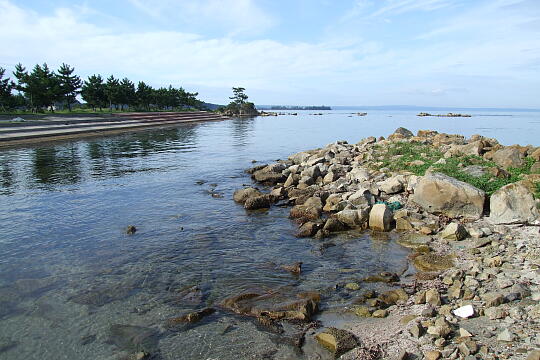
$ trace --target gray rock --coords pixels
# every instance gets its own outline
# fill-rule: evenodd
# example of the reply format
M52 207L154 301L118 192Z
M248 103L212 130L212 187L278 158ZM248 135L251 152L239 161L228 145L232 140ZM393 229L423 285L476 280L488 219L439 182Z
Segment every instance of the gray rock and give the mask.
M392 219L392 213L390 209L384 204L375 204L370 212L369 219L369 226L372 230L383 231L389 231L391 227Z
M420 179L411 200L419 205L425 210L431 213L446 215L450 217L457 217L461 216L472 219L478 219L482 216L485 199L485 193L481 190L469 184L460 181L456 179L440 173L430 173Z
M515 148L511 147L506 147L497 151L493 155L493 161L498 165L506 169L511 168L509 167L515 168L523 166L524 162L523 157L519 150Z
M505 185L497 191L490 197L490 215L489 219L496 224L532 223L540 216L532 194L527 187L519 182Z
M439 234L442 239L458 241L462 240L466 238L468 234L467 231L464 226L458 223L451 223L446 226L446 228Z

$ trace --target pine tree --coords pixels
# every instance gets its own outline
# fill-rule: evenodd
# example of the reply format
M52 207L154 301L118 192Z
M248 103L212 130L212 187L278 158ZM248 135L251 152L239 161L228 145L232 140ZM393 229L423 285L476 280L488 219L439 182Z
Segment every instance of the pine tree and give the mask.
M138 103L141 108L145 108L147 110L151 109L150 108L150 104L152 100L153 91L154 89L150 86L146 84L142 81L141 80L138 84L136 94Z
M105 92L105 85L101 76L99 75L91 75L84 83L82 87L81 94L82 98L92 107L95 112L97 106L99 107L101 112L102 107L107 100Z
M109 103L110 110L112 113L112 106L114 103L116 108L119 103L120 103L121 92L120 88L120 84L119 80L115 78L112 74L108 79L107 77L107 82L105 85L105 93L107 97L107 99Z
M61 94L61 96L67 104L70 112L72 109L71 104L75 103L77 94L78 94L82 84L82 82L79 76L73 75L74 69L68 65L63 63L58 72L58 77Z
M5 111L6 109L11 107L14 102L14 97L12 91L16 85L8 78L3 78L5 74L5 69L0 67L0 108Z
M124 78L120 83L120 99L122 110L124 103L128 108L134 104L136 100L136 92L134 83L127 78Z

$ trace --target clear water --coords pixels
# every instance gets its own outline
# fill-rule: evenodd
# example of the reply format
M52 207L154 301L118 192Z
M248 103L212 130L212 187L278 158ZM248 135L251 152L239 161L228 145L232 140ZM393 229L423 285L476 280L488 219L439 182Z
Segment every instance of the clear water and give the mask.
M351 111L323 111L323 116L310 115L308 111L296 116L264 117L188 125L124 135L0 150L0 359L114 359L139 350L132 339L146 339L143 346L164 359L277 359L330 358L309 340L301 353L274 334L259 327L250 320L219 311L193 328L171 330L164 326L166 320L204 306L214 306L226 297L250 288L316 290L323 292L323 308L334 308L350 302L350 294L333 290L334 284L352 281L381 270L402 271L406 266L406 250L395 244L392 238L373 238L367 233L342 235L331 239L337 245L321 252L319 240L294 238L296 226L287 218L288 210L276 207L267 212L248 213L232 201L232 192L252 180L242 171L252 165L252 160L267 162L286 157L295 152L322 146L337 140L359 141L362 137L387 135L401 125L411 130L428 129L467 135L478 134L497 138L504 144L518 143L540 145L540 113L473 114L474 118L417 118L413 112L371 111L367 117L350 116ZM304 272L299 278L278 270L272 264L286 264L302 260ZM179 291L197 285L201 296L196 303L181 300ZM131 223L139 228L134 236L125 235L124 228Z

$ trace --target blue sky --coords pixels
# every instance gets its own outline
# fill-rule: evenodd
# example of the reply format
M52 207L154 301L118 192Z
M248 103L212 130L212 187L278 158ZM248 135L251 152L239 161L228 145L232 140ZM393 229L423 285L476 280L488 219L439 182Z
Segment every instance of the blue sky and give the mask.
M18 61L29 67L46 61L53 69L64 62L76 67L77 73L84 77L96 73L145 81L155 86L172 85L198 91L202 99L210 102L226 103L232 86L244 86L251 100L259 104L280 104L373 105L396 104L468 107L519 107L540 108L540 0L233 0L88 0L0 0L0 66L11 70Z

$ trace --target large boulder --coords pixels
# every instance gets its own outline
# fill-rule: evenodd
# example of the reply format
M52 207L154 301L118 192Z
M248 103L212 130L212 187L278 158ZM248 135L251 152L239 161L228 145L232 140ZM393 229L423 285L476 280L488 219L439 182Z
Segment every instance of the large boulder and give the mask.
M492 160L498 165L504 168L504 169L521 167L524 163L523 156L519 149L512 147L506 147L499 150L494 153Z
M324 330L316 335L315 338L322 346L326 348L334 354L335 358L337 358L348 351L356 347L360 344L357 338L351 333L345 330L330 327Z
M526 186L519 182L506 185L498 190L491 196L490 203L490 220L497 224L530 223L534 222L539 216L539 212L535 205L535 201L531 192Z
M335 215L338 220L343 223L352 228L356 227L360 227L364 225L368 220L368 211L364 209L355 210L351 209L346 209L339 212Z
M369 219L369 226L372 230L383 231L388 231L391 229L392 219L392 211L384 204L375 204L370 212Z
M279 182L284 182L286 179L282 172L285 167L281 164L274 164L266 167L253 173L252 176L255 180L262 183L271 184L275 184Z
M404 190L406 183L406 179L404 175L397 175L389 178L379 183L378 184L378 189L382 191L387 194L393 194L401 192Z
M439 173L429 173L420 179L411 200L430 213L441 214L451 217L462 217L470 219L479 219L482 215L484 207L485 197L485 192L471 185L446 175Z
M393 134L389 135L388 139L391 140L396 140L410 138L414 136L414 134L409 130L405 128L401 127L399 127L399 128L395 130Z
M264 194L266 195L262 195L248 198L245 202L243 207L247 210L255 210L269 208L274 200L274 196L269 194Z

